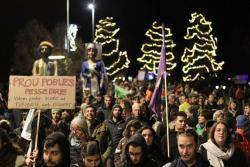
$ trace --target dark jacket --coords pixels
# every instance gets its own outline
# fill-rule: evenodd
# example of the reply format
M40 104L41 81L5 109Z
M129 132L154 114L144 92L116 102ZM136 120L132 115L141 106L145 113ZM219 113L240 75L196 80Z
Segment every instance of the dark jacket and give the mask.
M164 163L164 157L161 150L160 143L159 139L156 133L153 128L149 127L142 127L139 131L140 134L142 134L143 130L148 129L150 129L153 134L153 142L149 147L147 144L146 151L147 157L155 161L156 163L157 161L158 166L162 166Z
M0 154L0 167L24 167L26 166L24 157L21 153L21 152L15 150L14 148L10 147L5 147L1 149Z
M161 143L162 152L164 156L165 161L172 161L180 156L179 155L179 154L177 142L177 132L174 130L170 130L169 135L170 154L170 158L166 155L168 155L167 152L167 137L165 134L162 138Z
M136 134L132 136L131 136L126 146L125 150L126 154L125 155L125 159L121 162L120 167L156 167L158 166L156 162L151 159L147 157L146 150L146 144L145 140L141 134ZM137 143L135 144L142 147L142 149L143 153L142 153L140 162L138 163L140 164L134 165L131 161L128 152L129 145L132 143Z
M57 131L62 132L65 136L69 136L70 130L70 129L69 125L65 122L61 120L62 121L57 122L57 123L53 121L52 122L50 129L52 132L56 132Z
M111 106L108 110L108 107L107 109L104 103L103 104L102 106L98 108L97 112L102 112L104 116L104 120L101 120L101 122L110 118L112 114L112 103Z
M240 167L248 167L246 158L244 154L239 148L235 148L234 154L227 160L223 160L224 166L225 167L239 167L240 164ZM203 159L207 160L207 150L202 146L201 145L199 152L200 152Z
M210 167L210 165L208 161L203 159L202 159L201 155L197 153L196 156L196 163L191 167ZM179 157L180 158L175 159L171 164L169 167L188 167L183 160Z
M102 156L103 162L105 163L108 158L112 155L112 152L113 144L110 132L108 128L104 123L100 123L95 127L94 131L91 136L91 137L99 142L100 149Z
M79 167L83 166L81 151L83 143L80 141L76 139L72 136L69 137L70 147L70 158L71 160L70 167Z
M126 126L130 121L135 120L137 120L141 122L142 124L143 125L148 126L149 125L149 121L146 117L142 116L136 116L138 117L131 116L129 117L128 117L126 121Z
M106 127L108 127L112 138L113 144L113 152L114 152L120 140L122 139L123 135L124 134L122 134L125 128L125 120L121 119L120 121L116 122L115 122L111 119L107 120L106 119L104 123L108 126Z

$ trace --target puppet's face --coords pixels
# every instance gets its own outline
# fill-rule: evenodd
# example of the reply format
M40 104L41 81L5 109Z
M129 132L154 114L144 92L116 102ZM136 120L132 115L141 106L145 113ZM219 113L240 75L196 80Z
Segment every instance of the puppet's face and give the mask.
M88 58L90 59L94 59L95 58L97 54L97 50L94 44L92 44L92 43L88 45L87 50Z
M48 57L50 53L50 48L48 46L44 45L43 44L40 48L40 52L42 56Z

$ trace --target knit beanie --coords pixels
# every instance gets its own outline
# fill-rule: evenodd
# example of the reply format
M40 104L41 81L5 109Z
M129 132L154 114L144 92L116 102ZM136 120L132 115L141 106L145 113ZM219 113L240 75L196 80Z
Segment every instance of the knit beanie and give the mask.
M240 128L246 127L249 123L249 121L246 115L239 115L239 117L238 115L236 119L237 123L237 127Z

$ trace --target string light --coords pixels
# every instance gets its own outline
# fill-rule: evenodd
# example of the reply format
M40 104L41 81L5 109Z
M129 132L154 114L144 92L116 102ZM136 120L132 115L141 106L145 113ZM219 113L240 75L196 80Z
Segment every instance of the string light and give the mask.
M162 35L161 30L162 32L162 26L160 25L155 21L152 25L151 27L145 34L149 39L149 43L144 43L141 48L142 53L144 54L136 60L139 62L144 64L141 68L142 69L146 69L156 74L157 72L158 65L160 60L161 51L162 43ZM164 28L165 32L165 42L166 48L172 51L172 49L177 45L175 44L174 44L172 39L171 39L173 35L172 34L170 28ZM167 52L166 55L167 71L169 71L173 70L176 66L177 65L174 61L175 58L172 52Z
M95 37L94 42L99 43L101 44L103 49L102 56L108 76L112 78L113 77L118 73L123 70L130 67L129 66L130 62L126 51L119 51L119 46L120 42L118 38L117 40L115 37L119 31L120 29L121 28L116 28L116 24L113 19L113 17L106 17L105 19L101 19L96 26L97 28L96 32L95 33ZM111 59L109 58L112 58L112 62L110 61Z
M205 17L201 14L194 13L191 15L192 19L188 21L192 24L196 24L189 27L187 29L187 33L184 37L184 39L188 40L194 43L191 49L190 49L186 47L183 54L181 58L181 60L183 63L182 72L183 70L183 80L186 81L190 81L201 80L205 79L205 75L212 72L216 72L223 69L222 68L224 63L224 61L217 63L215 59L214 59L217 55L216 56L217 44L217 38L213 37L214 36L210 33L212 32L211 22L207 21L206 21Z
M78 26L74 24L70 24L67 34L69 41L69 47L70 51L76 51L77 48L75 40L77 35L78 30Z

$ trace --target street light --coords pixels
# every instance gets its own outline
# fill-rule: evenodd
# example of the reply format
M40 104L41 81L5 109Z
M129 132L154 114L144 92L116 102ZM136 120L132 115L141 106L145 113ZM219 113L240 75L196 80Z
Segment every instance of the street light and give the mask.
M88 5L88 7L92 12L92 41L94 41L94 31L95 27L94 29L95 25L95 21L94 23L95 19L95 0L93 0L93 2Z
M66 28L66 47L68 55L69 53L69 40L68 36L69 22L69 0L67 0L66 5L66 14L67 12L66 17L66 23L67 21L66 25L67 23Z

